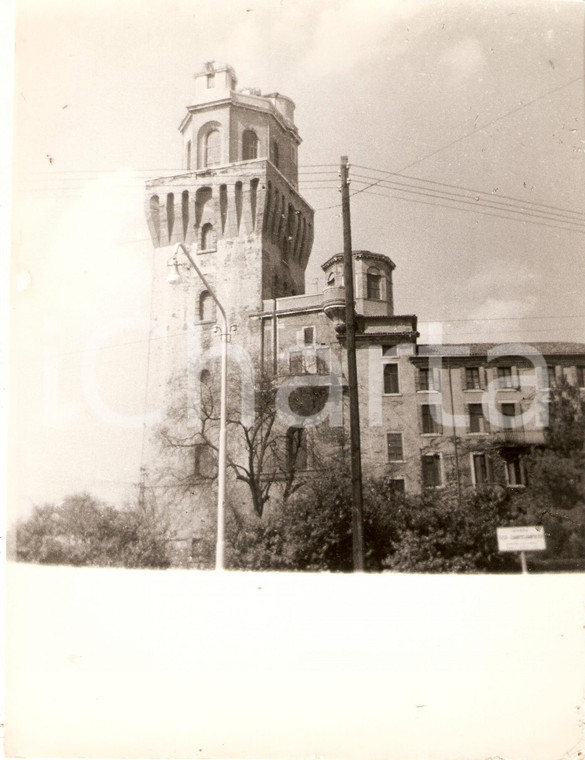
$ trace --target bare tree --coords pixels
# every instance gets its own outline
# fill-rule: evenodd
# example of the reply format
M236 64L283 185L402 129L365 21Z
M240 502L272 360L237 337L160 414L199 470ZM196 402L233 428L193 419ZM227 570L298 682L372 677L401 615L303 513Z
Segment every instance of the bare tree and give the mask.
M288 428L279 415L276 403L279 379L264 372L257 372L253 392L255 413L247 421L241 414L242 389L238 377L232 373L228 390L227 424L228 428L227 464L238 480L247 486L255 515L262 517L266 504L278 485L280 498L285 502L305 483L307 473L323 466L313 432L302 426ZM170 471L176 486L185 491L210 484L217 479L217 464L219 421L218 390L210 372L204 369L200 376L199 391L190 398L186 386L186 377L175 378L173 385L174 402L168 410L166 420L157 433L163 448L179 454L178 465ZM321 406L326 398L326 388L299 388L299 392L295 391L297 408L307 417Z

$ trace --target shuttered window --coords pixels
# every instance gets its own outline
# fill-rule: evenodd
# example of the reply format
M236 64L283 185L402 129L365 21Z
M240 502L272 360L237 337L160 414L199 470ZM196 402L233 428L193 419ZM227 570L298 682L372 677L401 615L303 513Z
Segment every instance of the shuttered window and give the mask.
M403 461L403 454L402 433L387 433L387 443L388 461Z
M383 371L384 393L387 394L399 394L399 383L398 364L385 364Z
M441 486L442 484L441 466L440 455L438 454L432 454L430 455L423 455L422 460L422 479L423 487L428 488Z

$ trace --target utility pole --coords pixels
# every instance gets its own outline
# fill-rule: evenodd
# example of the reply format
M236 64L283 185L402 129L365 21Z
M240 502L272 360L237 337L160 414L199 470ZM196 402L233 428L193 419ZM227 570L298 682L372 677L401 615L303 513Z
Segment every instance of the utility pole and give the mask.
M362 478L361 459L359 405L356 354L356 325L353 272L350 209L349 182L348 175L349 165L347 156L342 156L340 170L341 184L344 254L345 318L349 397L352 496L352 526L353 560L354 571L364 571Z

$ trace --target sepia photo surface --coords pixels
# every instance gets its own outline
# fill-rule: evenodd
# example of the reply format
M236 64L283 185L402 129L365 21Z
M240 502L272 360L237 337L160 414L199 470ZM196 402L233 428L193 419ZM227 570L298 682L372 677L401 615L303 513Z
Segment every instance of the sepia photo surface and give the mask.
M8 298L5 753L11 757L212 758L378 758L385 760L574 760L583 754L585 510L585 241L584 13L582 3L562 0L365 0L97 1L19 0L3 8L8 50L14 47L9 137L12 183L5 197Z

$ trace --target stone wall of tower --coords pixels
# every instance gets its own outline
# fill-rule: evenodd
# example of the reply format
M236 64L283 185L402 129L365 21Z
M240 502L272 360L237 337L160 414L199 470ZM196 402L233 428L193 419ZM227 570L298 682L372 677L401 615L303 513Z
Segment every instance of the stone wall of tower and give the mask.
M313 243L313 211L297 192L297 150L300 140L294 122L294 103L280 94L261 96L258 91L236 92L234 71L227 67L209 66L216 79L214 87L206 88L207 69L196 77L195 105L189 106L180 128L184 141L184 164L187 172L146 182L145 211L152 242L152 338L150 346L147 392L147 409L159 412L159 421L165 422L168 410L181 404L188 377L197 381L203 369L209 370L212 382L219 382L220 339L215 330L218 314L206 287L178 243L185 246L226 311L229 326L238 327L232 338L228 378L237 382L237 355L247 355L257 368L264 350L262 320L258 318L267 299L304 294L306 268ZM183 461L188 471L194 464L197 436L185 428L184 448L161 451L154 426L146 443L144 460L148 483L172 500L172 530L184 549L205 521L213 521L215 484L189 475L187 489L182 492L168 488L169 474ZM256 158L244 159L244 135L250 129L257 137ZM203 138L215 129L219 134L220 149L209 163L210 145ZM176 251L182 282L172 286L166 281ZM230 498L246 500L245 485L230 483ZM188 396L189 408L198 399Z

